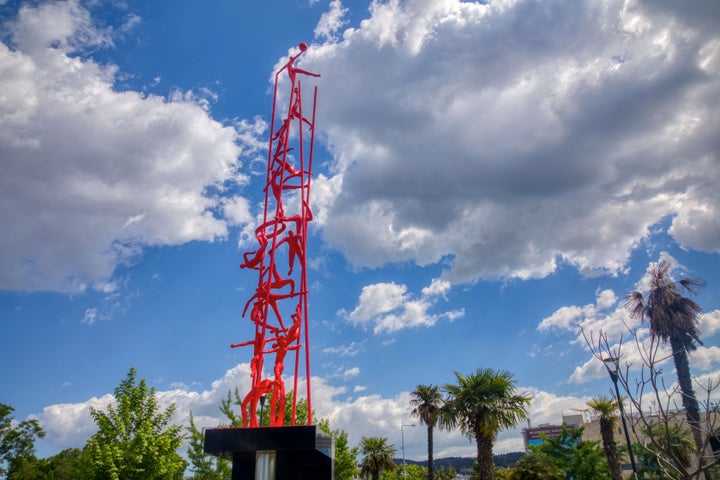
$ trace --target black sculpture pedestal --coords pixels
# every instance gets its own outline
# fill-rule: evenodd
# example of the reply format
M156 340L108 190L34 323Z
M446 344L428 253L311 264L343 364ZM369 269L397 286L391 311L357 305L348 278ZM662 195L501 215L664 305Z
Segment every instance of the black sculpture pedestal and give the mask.
M314 425L306 426L243 428L220 428L206 429L204 449L206 453L233 459L232 480L333 480L334 455L333 440ZM267 472L274 470L275 476L269 478ZM268 466L274 456L274 468Z

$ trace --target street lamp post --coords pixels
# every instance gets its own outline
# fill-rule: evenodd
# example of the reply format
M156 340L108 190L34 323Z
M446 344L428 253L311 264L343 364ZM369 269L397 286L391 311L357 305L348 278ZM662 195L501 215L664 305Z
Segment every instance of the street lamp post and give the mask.
M414 424L401 424L401 446L403 457L403 480L406 480L406 465L405 458L404 437L404 427L406 426L413 427L417 426Z
M261 428L263 425L263 410L266 399L266 396L264 395L263 394L260 398L260 419L259 424Z
M632 447L626 422L622 402L620 395L618 386L619 370L619 359L615 357L606 357L603 361L607 369L615 388L617 401L627 445L630 460L633 473L633 478L637 479L637 470L632 449Z

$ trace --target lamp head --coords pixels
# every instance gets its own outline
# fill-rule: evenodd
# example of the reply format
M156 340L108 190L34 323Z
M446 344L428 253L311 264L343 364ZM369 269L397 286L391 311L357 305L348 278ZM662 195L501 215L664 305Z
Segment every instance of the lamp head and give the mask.
M603 363L604 362L607 369L612 373L617 374L619 369L619 359L616 357L608 357L603 359Z

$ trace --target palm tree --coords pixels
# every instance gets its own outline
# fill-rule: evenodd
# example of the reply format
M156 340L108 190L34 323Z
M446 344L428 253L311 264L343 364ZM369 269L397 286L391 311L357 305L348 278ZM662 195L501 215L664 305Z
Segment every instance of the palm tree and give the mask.
M626 307L630 310L631 317L649 321L651 336L670 343L683 404L685 408L687 421L691 428L698 453L702 452L703 440L700 428L700 415L698 402L693 389L688 356L688 352L696 349L698 344L703 344L699 338L698 317L702 308L692 300L681 295L671 275L673 264L668 258L661 258L658 263L650 267L650 288L646 295L637 290L627 295ZM706 284L703 280L687 277L679 280L680 287L691 294L695 295L698 289Z
M504 370L480 369L466 377L455 371L457 385L445 384L442 389L448 394L439 419L441 426L451 428L459 427L468 438L475 438L477 449L477 458L475 468L476 476L485 480L493 480L494 474L492 448L497 435L502 430L515 425L522 420L527 418L527 409L532 397L515 394L515 383L512 373Z
M621 467L617 447L614 438L614 432L616 421L615 413L618 409L618 405L615 399L610 398L604 397L595 397L590 401L586 403L588 407L599 415L599 422L602 441L612 480L622 480Z
M370 478L373 480L378 480L382 471L394 469L395 465L393 459L395 452L394 445L387 445L387 438L375 437L362 437L360 444L361 451L364 456L361 465L361 470L360 474L362 478Z
M564 480L563 472L555 465L550 457L530 451L525 454L515 465L510 475L510 480Z
M682 425L670 425L661 422L656 424L648 425L643 429L645 436L651 441L639 446L641 454L657 469L665 473L665 477L677 477L680 471L690 466L694 444L692 437Z
M418 385L411 394L413 398L409 401L413 408L411 415L417 417L421 423L427 425L428 465L428 480L434 480L433 445L433 430L437 423L442 403L442 397L438 386L428 385Z

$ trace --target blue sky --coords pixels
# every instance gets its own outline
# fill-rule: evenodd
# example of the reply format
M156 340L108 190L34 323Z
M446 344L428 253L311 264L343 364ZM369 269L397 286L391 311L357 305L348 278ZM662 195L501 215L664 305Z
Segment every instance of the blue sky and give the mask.
M265 2L212 1L0 2L0 223L0 319L2 326L0 401L15 406L17 417L37 416L49 434L38 446L41 456L82 445L94 430L87 406L103 407L131 365L157 389L162 402L179 406L175 421L184 422L190 409L204 427L219 423L218 404L230 388L248 389L250 352L228 346L251 338L250 325L240 314L258 279L238 267L260 211L273 73L303 41L310 45L300 66L321 73L309 261L313 403L318 416L347 431L353 444L364 435L386 436L400 448L400 423L410 423L408 395L419 383L441 385L481 367L511 370L520 390L533 394L532 423L555 422L593 396L609 394L609 381L582 341L578 327L619 340L624 320L645 339L646 327L626 318L622 296L641 286L649 264L666 255L676 260L677 274L701 277L709 283L696 298L705 311L699 322L705 344L690 359L698 379L717 378L720 367L720 193L720 117L720 7L713 2L571 1L345 1L273 0ZM473 455L473 445L456 432L438 435L435 455ZM425 458L424 428L405 429L407 458ZM501 434L495 452L522 450L518 430ZM631 349L623 349L624 359L638 366Z

